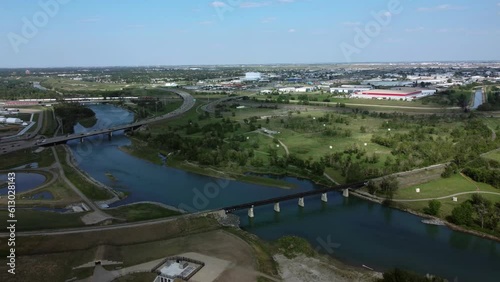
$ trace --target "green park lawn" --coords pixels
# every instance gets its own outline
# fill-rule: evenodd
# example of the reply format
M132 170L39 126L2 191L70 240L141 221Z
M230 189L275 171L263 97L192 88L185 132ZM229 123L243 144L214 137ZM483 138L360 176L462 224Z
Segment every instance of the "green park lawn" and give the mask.
M493 151L482 156L485 158L494 160L500 162L500 150L495 150L497 151Z
M457 202L453 202L451 195L464 192L484 191L489 192L499 193L499 195L482 193L481 195L485 198L493 202L500 202L500 190L493 187L487 184L476 182L468 179L458 174L452 176L449 178L443 178L426 183L398 190L394 197L395 200L412 199L422 199L446 197L438 200L442 203L440 217L445 217L451 214L453 208L472 198L473 193L455 196L459 199ZM398 202L398 204L416 211L423 212L426 207L428 207L428 200L421 200L423 201L407 202ZM419 188L421 189L420 193L416 193L415 188Z
M120 207L113 209L107 209L106 212L107 213L118 218L122 218L129 222L145 220L163 218L182 214L176 211L169 210L163 207L156 205L143 203L145 204L138 204Z
M459 193L466 192L483 191L500 193L500 190L495 188L488 184L476 182L459 174L456 174L448 178L441 178L437 180L422 184L406 188L402 188L398 190L393 199L422 199L443 197ZM420 193L416 193L416 188L420 188Z

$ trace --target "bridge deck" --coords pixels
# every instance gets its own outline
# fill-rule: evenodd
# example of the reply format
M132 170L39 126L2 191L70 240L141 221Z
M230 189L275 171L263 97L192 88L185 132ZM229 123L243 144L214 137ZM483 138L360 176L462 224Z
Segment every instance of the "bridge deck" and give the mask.
M243 209L247 209L253 206L260 206L265 205L272 204L293 199L296 199L309 196L321 194L333 191L345 189L349 188L353 189L357 189L365 186L365 182L358 182L356 183L339 185L334 187L327 188L298 193L279 197L272 198L264 200L247 203L237 205L224 208L225 212L227 213Z

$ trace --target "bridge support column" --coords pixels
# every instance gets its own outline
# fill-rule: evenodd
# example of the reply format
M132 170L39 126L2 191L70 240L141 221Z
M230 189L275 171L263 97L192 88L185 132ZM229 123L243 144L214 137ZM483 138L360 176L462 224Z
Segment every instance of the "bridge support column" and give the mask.
M326 203L327 201L328 203L327 193L323 193L321 196L321 201Z
M84 138L82 136L80 139L80 143L83 143Z
M108 134L108 139L111 140L113 135L113 132L109 131L111 132L108 132L107 136Z
M305 206L304 203L304 199L303 197L299 198L298 203L298 204L300 207L304 207Z
M349 189L347 188L343 190L343 196L347 198L348 196L349 198Z
M274 204L274 211L279 213L280 211L280 206L279 202L278 202Z
M253 205L250 209L249 207L248 213L248 217L253 218L254 218L254 209Z

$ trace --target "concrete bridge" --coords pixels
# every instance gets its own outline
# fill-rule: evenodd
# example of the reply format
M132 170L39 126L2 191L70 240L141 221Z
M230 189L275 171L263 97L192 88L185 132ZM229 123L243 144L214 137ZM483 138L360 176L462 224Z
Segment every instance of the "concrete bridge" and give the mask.
M82 143L86 137L88 137L105 134L111 138L114 132L122 130L129 131L135 130L142 126L155 122L176 117L186 112L193 107L195 103L195 99L188 93L178 89L168 89L180 96L183 100L183 104L177 109L169 113L162 116L142 120L135 123L108 128L84 133L72 134L61 136L40 139L33 141L20 142L14 145L8 147L1 151L0 150L0 155L11 152L36 147L45 146L43 147L66 143L67 141L79 139Z
M298 199L298 205L304 208L305 204L304 198L310 196L317 195L321 195L321 201L326 202L328 201L327 197L327 193L332 191L336 191L343 190L343 197L349 197L349 189L358 189L366 185L366 182L357 182L357 183L338 185L333 187L309 191L280 197L272 198L264 200L247 203L233 206L227 207L223 209L226 213L230 213L235 211L244 209L248 209L248 216L252 218L254 217L254 207L272 204L274 205L274 212L280 212L280 202L294 199Z

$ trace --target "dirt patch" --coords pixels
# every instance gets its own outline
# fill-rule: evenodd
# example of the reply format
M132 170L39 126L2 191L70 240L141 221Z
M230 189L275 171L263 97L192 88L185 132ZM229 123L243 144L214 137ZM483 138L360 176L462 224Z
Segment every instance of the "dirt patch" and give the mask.
M304 281L327 282L333 281L340 282L365 281L376 281L377 278L381 278L381 274L376 272L371 272L352 269L347 266L334 264L324 258L319 259L303 256L299 256L292 259L288 259L283 255L275 255L274 257L275 261L279 263L280 273L284 282L300 282Z

